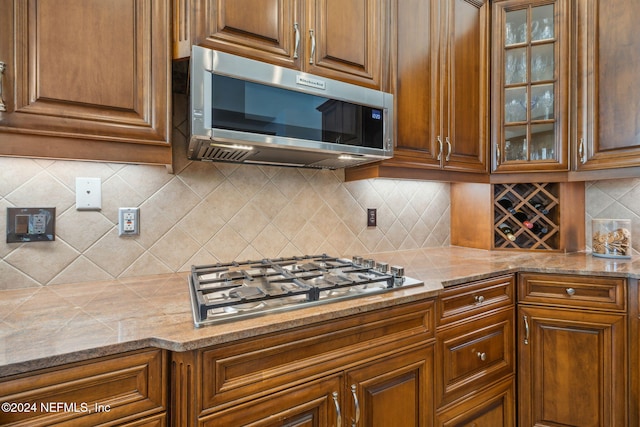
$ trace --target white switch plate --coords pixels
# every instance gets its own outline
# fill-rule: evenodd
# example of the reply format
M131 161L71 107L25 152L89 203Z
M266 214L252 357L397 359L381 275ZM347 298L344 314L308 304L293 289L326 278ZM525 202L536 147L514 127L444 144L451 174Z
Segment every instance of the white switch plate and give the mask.
M76 177L76 210L101 210L101 178L92 178Z
M138 235L140 234L140 209L136 207L132 208L119 208L118 215L118 226L119 236Z

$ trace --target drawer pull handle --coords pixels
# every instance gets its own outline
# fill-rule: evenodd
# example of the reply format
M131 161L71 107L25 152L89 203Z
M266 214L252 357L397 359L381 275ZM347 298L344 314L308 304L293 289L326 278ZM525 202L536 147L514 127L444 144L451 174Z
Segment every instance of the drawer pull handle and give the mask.
M337 422L337 427L341 427L342 423L341 422L341 411L338 399L338 393L333 391L332 395L334 402L336 410Z
M474 297L474 300L477 305L482 304L485 300L485 298L481 295Z
M486 361L487 357L486 353L484 352L477 352L477 357L482 361Z
M524 344L527 345L529 344L529 339L530 333L528 319L526 315L523 316L525 331Z
M572 296L574 295L576 291L575 290L574 288L567 288L566 291L567 295Z
M355 384L351 384L351 391L353 396L355 409L355 420L352 419L352 426L356 426L359 422L360 416L360 410L359 401L356 392L357 388Z

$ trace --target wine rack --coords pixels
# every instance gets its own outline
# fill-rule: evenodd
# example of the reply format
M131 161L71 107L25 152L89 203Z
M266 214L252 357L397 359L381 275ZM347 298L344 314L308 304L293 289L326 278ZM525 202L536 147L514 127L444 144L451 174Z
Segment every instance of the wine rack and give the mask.
M501 182L489 183L451 183L451 236L451 245L492 250L508 250L550 252L573 252L585 250L585 182L563 182L530 183L505 183ZM512 229L512 241L507 237L502 228L505 224ZM518 211L522 211L523 218L530 223L531 229L519 219ZM509 202L504 204L503 198Z
M561 249L560 216L560 189L558 183L520 183L516 184L493 184L494 238L493 249L519 249L555 251ZM512 233L505 233L506 229Z

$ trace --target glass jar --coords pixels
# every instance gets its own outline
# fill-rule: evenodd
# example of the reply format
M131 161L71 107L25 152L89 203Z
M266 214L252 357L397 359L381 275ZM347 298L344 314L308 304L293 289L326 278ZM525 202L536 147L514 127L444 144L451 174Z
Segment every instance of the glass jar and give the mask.
M631 220L627 219L592 219L592 255L597 257L616 258L631 258L632 249L631 238Z

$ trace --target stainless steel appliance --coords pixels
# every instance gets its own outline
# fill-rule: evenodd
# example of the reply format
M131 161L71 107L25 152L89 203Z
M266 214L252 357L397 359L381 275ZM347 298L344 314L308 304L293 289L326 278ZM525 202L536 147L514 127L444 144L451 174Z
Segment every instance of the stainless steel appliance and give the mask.
M335 169L391 158L393 153L393 96L387 93L309 74L197 46L192 47L190 82L191 136L187 155L192 160L215 161Z
M350 260L323 255L307 256L193 266L189 278L189 286L195 326L199 327L216 323L237 320L343 300L423 285L421 281L404 276L404 268L396 266L389 268L388 264L358 257Z

